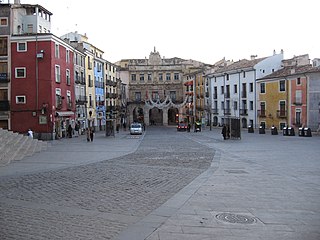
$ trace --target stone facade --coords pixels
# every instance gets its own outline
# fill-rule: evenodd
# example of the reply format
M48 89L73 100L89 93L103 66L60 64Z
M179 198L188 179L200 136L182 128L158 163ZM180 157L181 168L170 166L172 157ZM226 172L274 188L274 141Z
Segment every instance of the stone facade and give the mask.
M147 125L168 125L177 123L182 115L186 99L183 87L183 77L190 67L202 67L204 64L191 60L186 60L179 58L161 58L160 54L155 49L150 54L148 59L130 59L122 60L117 63L121 68L122 76L127 76L129 84L128 91L129 89L127 113L129 117L129 123L137 121L141 122Z

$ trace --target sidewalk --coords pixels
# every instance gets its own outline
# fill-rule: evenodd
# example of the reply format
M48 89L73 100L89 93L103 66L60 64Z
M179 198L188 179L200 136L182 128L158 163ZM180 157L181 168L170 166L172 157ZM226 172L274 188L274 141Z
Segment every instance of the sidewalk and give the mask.
M106 137L104 131L96 132L93 142L87 142L85 134L78 137L60 139L49 142L48 148L47 150L36 154L31 157L27 157L20 161L13 161L8 165L0 168L0 176L6 176L20 174L32 173L40 171L56 169L97 162L121 156L134 152L138 147L143 138L144 135L140 136L131 136L129 131L121 131L113 136Z
M160 207L136 224L130 227L119 235L118 239L177 240L177 239L190 240L222 239L227 240L239 239L292 240L320 240L320 138L316 136L311 138L264 134L242 132L242 140L222 140L220 128L211 131L207 129L200 133L186 133L191 138L216 150L212 165L209 169Z

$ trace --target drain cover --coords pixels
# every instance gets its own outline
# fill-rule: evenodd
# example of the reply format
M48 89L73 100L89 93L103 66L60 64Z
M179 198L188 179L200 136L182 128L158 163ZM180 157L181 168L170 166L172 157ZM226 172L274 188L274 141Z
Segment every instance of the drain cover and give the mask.
M243 215L234 214L230 213L221 213L217 215L216 214L216 218L225 222L234 223L247 224L251 224L255 222L255 219L249 216Z

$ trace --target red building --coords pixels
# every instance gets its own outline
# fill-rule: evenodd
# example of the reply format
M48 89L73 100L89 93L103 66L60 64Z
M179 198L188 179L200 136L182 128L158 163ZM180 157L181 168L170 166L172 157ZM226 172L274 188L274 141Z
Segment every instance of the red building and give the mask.
M11 70L12 74L11 83L11 122L12 130L17 132L24 133L30 128L34 131L36 137L40 139L52 139L65 136L68 125L73 124L74 120L75 109L74 78L73 47L59 38L49 33L42 33L38 34L13 35L11 38Z

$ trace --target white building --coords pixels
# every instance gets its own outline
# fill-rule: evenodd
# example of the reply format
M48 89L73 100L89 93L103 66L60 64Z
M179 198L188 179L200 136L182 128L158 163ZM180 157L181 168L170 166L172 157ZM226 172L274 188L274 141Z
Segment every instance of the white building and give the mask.
M224 124L226 118L240 118L242 127L246 128L250 125L255 128L257 127L256 104L256 80L273 72L281 68L281 62L283 59L283 51L279 54L275 53L271 56L257 59L256 56L251 56L251 60L243 59L226 66L218 69L213 73L207 75L209 82L210 90L211 116L213 125L220 125Z

